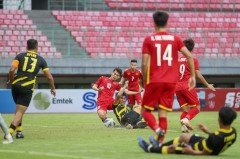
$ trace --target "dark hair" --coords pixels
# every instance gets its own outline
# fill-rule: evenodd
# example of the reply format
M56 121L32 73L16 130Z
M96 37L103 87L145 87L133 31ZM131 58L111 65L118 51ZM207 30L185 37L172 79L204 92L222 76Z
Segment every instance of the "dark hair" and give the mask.
M187 48L190 52L192 51L195 45L195 41L194 43L193 39L189 38L190 39L185 39L183 42Z
M137 60L136 59L132 59L131 62L131 63L134 62L132 63L137 63Z
M156 26L159 27L165 27L168 21L169 16L166 12L156 11L153 15L153 19Z
M219 111L219 117L223 125L231 125L234 119L235 120L237 116L237 115L236 111L231 108L227 106L222 107Z
M33 50L37 48L38 46L38 41L34 39L29 39L27 42L27 49L29 50Z
M116 67L113 71L113 72L116 71L120 74L121 77L122 73L122 69L120 67Z
M121 95L126 97L126 93L124 93Z

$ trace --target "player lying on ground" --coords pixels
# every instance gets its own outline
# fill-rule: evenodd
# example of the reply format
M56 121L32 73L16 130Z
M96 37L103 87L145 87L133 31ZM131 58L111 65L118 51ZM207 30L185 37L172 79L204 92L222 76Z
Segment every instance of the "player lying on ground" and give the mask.
M147 126L146 122L142 120L142 116L140 114L140 110L139 106L137 106L130 104L125 105L126 101L126 94L131 95L135 94L139 94L141 92L135 92L126 90L126 89L128 86L128 81L126 81L124 87L119 91L115 100L113 104L113 110L119 122L122 126L124 126L129 129L144 128Z
M214 132L210 132L207 128L207 127L201 124L198 125L199 129L203 131L205 133L209 135L208 138L203 137L188 133L183 133L181 136L174 139L168 142L162 144L161 146L149 144L140 137L138 138L139 144L139 145L145 152L149 152L167 154L173 153L177 154L181 154L204 155L217 155L223 152L233 144L236 140L237 135L235 127L231 127L232 122L236 119L237 115L237 114L232 108L228 107L222 107L219 112L218 122L219 124L220 129Z

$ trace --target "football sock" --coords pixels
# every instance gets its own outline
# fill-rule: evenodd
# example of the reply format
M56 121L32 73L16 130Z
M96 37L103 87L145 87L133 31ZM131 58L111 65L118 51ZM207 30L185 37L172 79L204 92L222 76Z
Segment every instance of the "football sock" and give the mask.
M165 117L160 117L159 120L159 126L164 132L166 135L168 125L167 120L167 118ZM164 137L162 137L159 142L162 143L164 139Z
M0 113L0 126L3 131L5 135L9 134L9 132L5 122Z
M19 123L18 127L16 129L17 132L21 132L22 130L22 123Z
M188 116L188 112L184 111L183 111L180 117L180 121L181 120L186 117L187 114Z
M162 146L166 146L175 145L179 144L179 137L178 137L174 139L169 141L162 144Z
M156 122L156 120L154 116L151 112L150 110L145 110L142 114L142 116L147 123L150 128L155 131L155 130L159 128L159 127Z
M12 136L15 131L16 127L16 125L15 127L12 123L9 128L9 131Z
M199 109L197 107L191 108L188 113L188 115L186 115L185 119L186 117L189 121L190 120L196 116L199 112Z

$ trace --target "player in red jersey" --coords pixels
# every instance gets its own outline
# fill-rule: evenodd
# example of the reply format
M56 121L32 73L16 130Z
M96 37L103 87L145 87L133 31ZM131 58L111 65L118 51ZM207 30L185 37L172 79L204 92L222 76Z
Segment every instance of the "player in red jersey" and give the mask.
M168 13L158 11L153 14L154 25L156 33L146 37L143 43L142 52L142 67L143 79L145 83L145 91L143 96L142 107L142 115L145 120L148 124L151 129L156 133L155 137L150 136L150 141L156 145L163 141L163 137L167 130L167 112L172 111L172 107L174 99L175 87L178 80L178 51L181 51L186 57L188 61L190 68L191 72L191 76L189 80L189 88L190 90L195 87L196 82L195 79L194 64L193 59L191 54L188 50L184 45L180 38L167 32ZM159 106L158 113L158 125L154 116L151 112L155 106Z
M141 89L142 75L141 71L137 69L137 61L136 59L132 59L130 64L130 68L129 68L125 70L121 79L120 84L121 84L126 80L130 81L129 82L128 86L128 90L137 92L141 92ZM139 106L140 104L141 106L142 101L141 97L141 93L137 93L139 94L129 95L128 96L128 104L136 105L135 104L135 100Z
M182 126L182 132L189 132L189 130L192 130L192 126L190 125L189 120L193 119L199 112L200 110L200 104L196 90L197 89L192 89L190 92L188 89L188 81L190 77L190 70L187 61L186 57L182 56L179 60L179 80L176 86L176 96L181 108L183 111L180 117L181 122ZM198 59L194 58L193 57L194 61L196 78L208 88L213 91L215 91L213 84L209 84L202 75L199 68L199 64ZM192 53L194 48L195 42L191 39L187 39L183 41L188 50Z
M121 76L122 72L121 68L118 67L114 69L110 77L102 76L99 78L95 84L93 84L92 88L97 91L98 91L97 106L97 112L100 118L103 122L107 119L106 114L107 114L107 110L111 110L113 109L112 107L114 100L113 96L115 91L118 90L118 92L121 88L121 85L117 82L115 81L118 80Z

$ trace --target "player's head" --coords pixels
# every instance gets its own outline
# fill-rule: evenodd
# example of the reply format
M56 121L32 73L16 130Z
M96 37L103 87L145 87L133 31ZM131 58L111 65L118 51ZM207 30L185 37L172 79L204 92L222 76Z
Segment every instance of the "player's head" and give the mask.
M37 51L38 49L38 41L34 39L29 39L27 42L27 50Z
M194 48L195 44L196 43L192 40L194 39L188 38L190 39L185 39L183 42L189 51L192 52Z
M223 107L219 110L219 119L222 124L226 126L227 126L231 125L234 120L236 119L237 115L236 111L231 108L232 107L225 106Z
M125 106L126 100L126 95L127 94L123 93L119 101L119 104L123 106L124 104Z
M153 15L154 25L155 23L155 28L165 28L167 25L168 20L169 16L166 12L158 11L156 11Z
M116 67L111 74L111 75L110 79L114 81L118 80L121 76L122 74L122 69L120 67Z
M136 70L137 66L137 60L136 59L132 59L130 63L131 70L134 71Z

